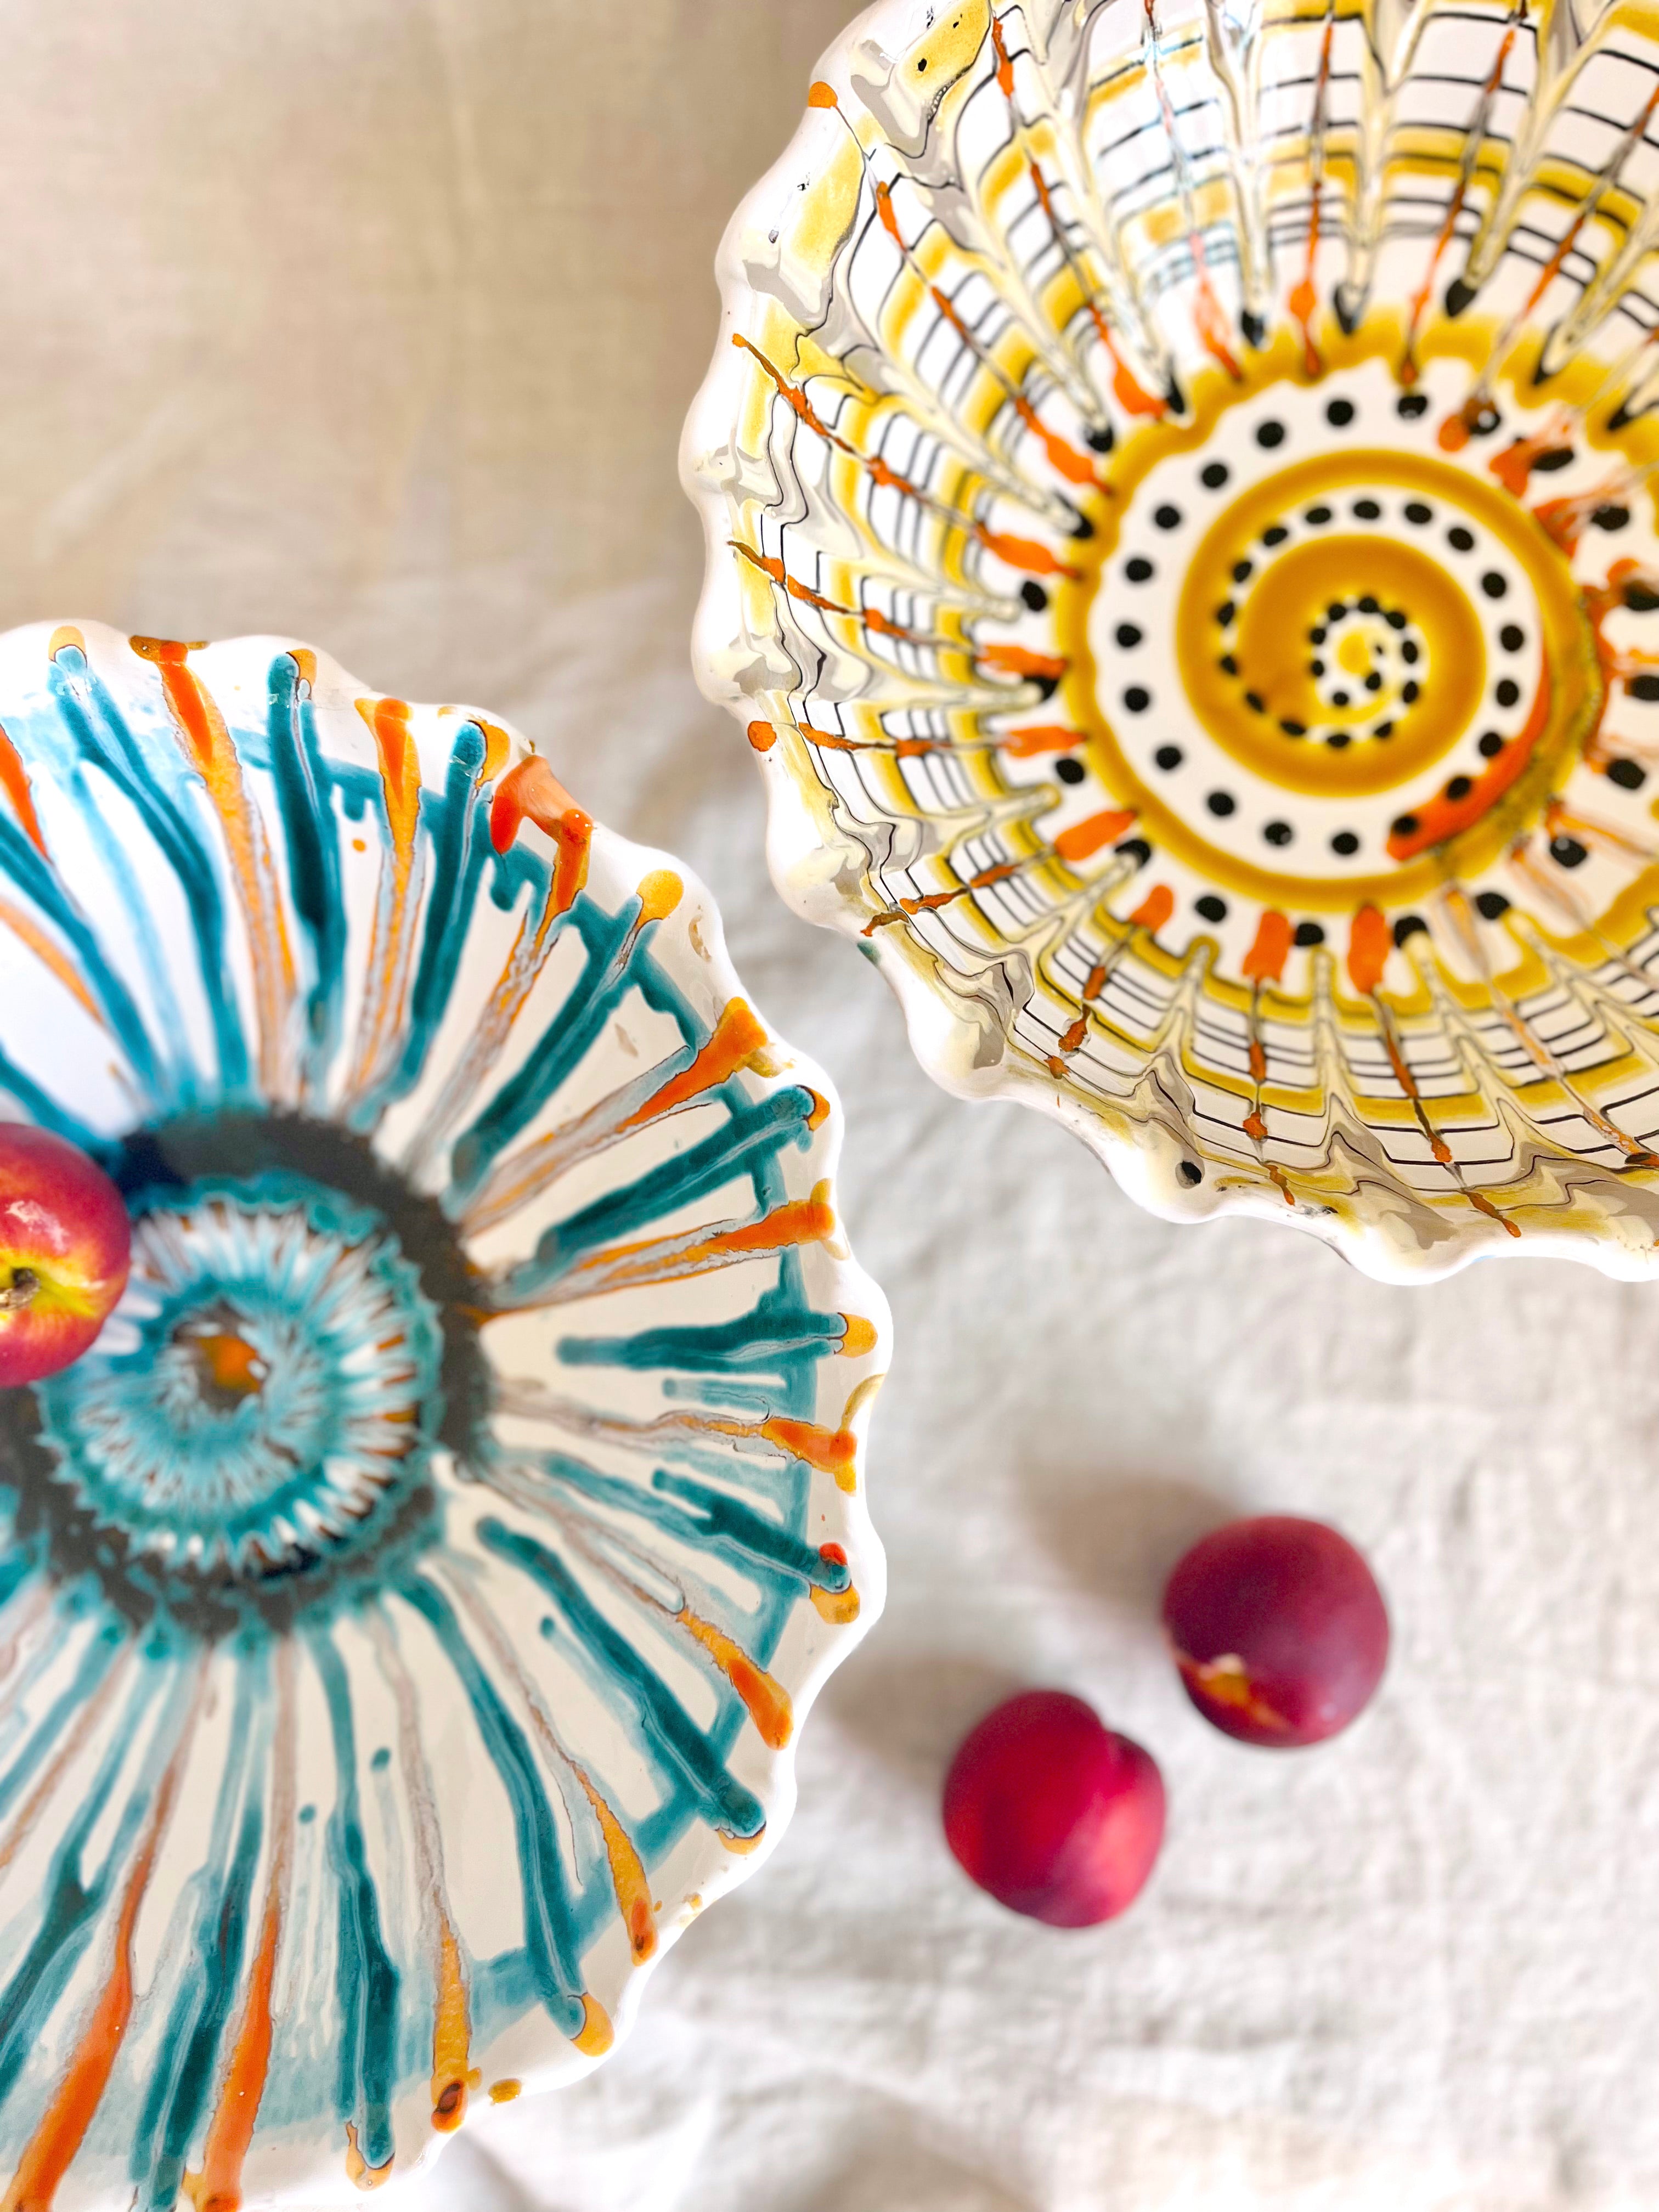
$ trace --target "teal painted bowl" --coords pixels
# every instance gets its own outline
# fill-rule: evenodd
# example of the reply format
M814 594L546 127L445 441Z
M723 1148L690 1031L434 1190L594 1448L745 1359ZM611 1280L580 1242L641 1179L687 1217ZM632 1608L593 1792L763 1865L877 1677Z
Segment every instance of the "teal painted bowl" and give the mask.
M684 869L595 827L521 738L476 713L373 696L319 654L270 638L191 647L82 626L0 637L0 1115L51 1127L100 1158L128 1197L135 1249L131 1285L92 1353L43 1386L0 1393L0 2164L9 2206L230 2209L298 2191L317 2203L410 2167L479 2108L571 2077L607 2049L665 1945L775 1842L792 1806L792 1736L817 1687L879 1610L884 1569L862 1504L863 1428L888 1352L884 1302L842 1242L832 1188L841 1118L826 1079L776 1041L738 989L708 896Z

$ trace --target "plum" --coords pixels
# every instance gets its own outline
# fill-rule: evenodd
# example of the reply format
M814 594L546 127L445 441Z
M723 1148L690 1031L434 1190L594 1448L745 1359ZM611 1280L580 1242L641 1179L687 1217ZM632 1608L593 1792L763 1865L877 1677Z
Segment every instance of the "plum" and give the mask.
M1057 1927L1093 1925L1121 1913L1140 1893L1157 1858L1165 1825L1165 1796L1158 1767L1141 1746L1107 1729L1088 1703L1059 1689L1033 1689L1011 1698L982 1717L959 1746L945 1782L942 1813L948 1846L972 1880L1008 1908Z
M1323 1741L1346 1727L1367 1705L1382 1675L1389 1644L1389 1616L1376 1583L1363 1556L1338 1531L1316 1521L1285 1516L1263 1516L1236 1521L1211 1533L1188 1550L1170 1575L1163 1600L1164 1625L1188 1697L1204 1717L1225 1734L1256 1746L1291 1748Z

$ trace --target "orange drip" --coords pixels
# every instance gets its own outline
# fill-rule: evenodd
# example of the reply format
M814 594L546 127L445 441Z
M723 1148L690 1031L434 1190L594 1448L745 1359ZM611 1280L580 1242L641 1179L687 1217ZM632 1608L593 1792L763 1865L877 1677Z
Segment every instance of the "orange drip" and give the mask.
M775 728L767 721L757 720L747 724L746 734L752 747L758 751L767 751L775 744L778 733Z
M491 805L490 830L492 843L498 853L507 851L526 817L556 843L557 852L546 920L567 912L586 883L593 828L591 817L575 804L540 756L529 756L503 777Z
M467 1986L457 1939L447 1917L441 1909L438 1960L438 1984L434 2029L431 2085L433 2127L440 2132L452 2132L460 2127L465 2113L470 2048L470 2027Z
M18 818L20 825L43 859L49 859L33 801L29 781L21 758L4 728L0 726L0 788L4 790Z
M823 1425L787 1417L773 1416L760 1425L755 1433L816 1469L831 1474L841 1489L850 1491L855 1487L857 1437L845 1428L831 1431Z
M1254 940L1242 963L1243 976L1254 982L1279 982L1292 942L1292 931L1288 919L1279 911L1269 908L1262 913Z
M1146 897L1130 916L1132 923L1154 934L1168 922L1173 914L1175 903L1173 891L1166 885L1160 884L1153 887Z
M1383 915L1375 905L1368 903L1358 908L1352 919L1347 957L1348 971L1355 990L1363 997L1369 997L1378 988L1392 948L1392 934Z
M1106 845L1117 842L1137 819L1135 809L1103 811L1073 824L1054 838L1054 848L1061 859L1073 862L1091 857Z
M1068 664L1065 658L1038 652L1016 643L993 643L979 647L975 656L981 666L1010 675L1058 681L1066 672Z
M1013 758L1029 758L1044 754L1073 750L1084 742L1083 733L1061 725L1028 726L1006 733L997 741L998 748Z
M667 1080L650 1099L619 1125L625 1131L665 1113L728 1079L768 1043L768 1033L744 1000L734 998L725 1006L714 1031L690 1066Z
M635 1965L642 1964L653 1955L657 1947L657 1936L649 1884L639 1853L607 1801L580 1767L574 1770L599 1821L617 1905L629 1935L631 1954Z
M752 1661L728 1635L684 1607L676 1618L708 1651L744 1704L762 1737L770 1748L780 1750L788 1744L793 1730L793 1711L788 1694L773 1677Z

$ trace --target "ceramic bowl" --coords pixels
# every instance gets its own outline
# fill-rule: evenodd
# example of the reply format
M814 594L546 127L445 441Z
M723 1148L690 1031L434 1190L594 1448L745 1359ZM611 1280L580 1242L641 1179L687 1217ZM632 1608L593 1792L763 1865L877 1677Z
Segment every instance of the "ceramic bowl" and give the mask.
M314 2204L406 2170L475 2111L589 2066L629 2017L645 1970L698 1911L757 1865L789 1815L793 1736L819 1684L879 1609L884 1575L860 1492L864 1422L887 1356L885 1307L842 1242L832 1187L841 1119L826 1079L779 1042L739 989L708 895L680 866L592 824L521 738L478 713L375 696L320 654L272 638L189 647L86 626L19 629L0 640L0 1115L49 1125L101 1158L127 1195L135 1232L131 1283L94 1351L49 1382L0 1394L0 2165L9 2207L231 2209L295 2192Z
M1653 502L1659 399L1659 33L1639 8L1413 4L1271 10L1238 0L1026 0L1023 6L884 0L827 56L795 143L736 216L720 253L724 326L684 453L709 544L696 650L703 685L744 721L770 790L773 871L798 911L855 935L901 994L920 1057L952 1090L1043 1105L1086 1139L1140 1201L1177 1220L1238 1210L1309 1229L1379 1276L1416 1280L1486 1252L1565 1253L1626 1275L1655 1273L1659 1133L1659 565Z

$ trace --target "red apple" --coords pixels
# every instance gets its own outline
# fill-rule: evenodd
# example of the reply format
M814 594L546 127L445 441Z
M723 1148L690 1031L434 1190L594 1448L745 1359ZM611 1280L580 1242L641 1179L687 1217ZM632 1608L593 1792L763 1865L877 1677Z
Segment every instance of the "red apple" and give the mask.
M943 1810L946 1839L955 1856L975 1881L1010 1909L1058 1927L1085 1926L1115 1917L1133 1902L1150 1875L1163 1839L1165 1795L1158 1765L1140 1746L1108 1729L1086 1702L1060 1690L1033 1690L1011 1698L981 1719L961 1743L945 1782Z
M130 1261L130 1223L122 1197L113 1184L87 1155L62 1139L29 1124L0 1123L0 1388L36 1382L68 1366L91 1346L126 1284Z
M1369 1701L1384 1670L1390 1634L1384 1601L1364 1559L1338 1531L1317 1522L1286 1516L1261 1516L1230 1523L1201 1540L1176 1564L1163 1601L1165 1626L1188 1696L1201 1714L1224 1733L1257 1746L1292 1748L1324 1741L1346 1726Z

